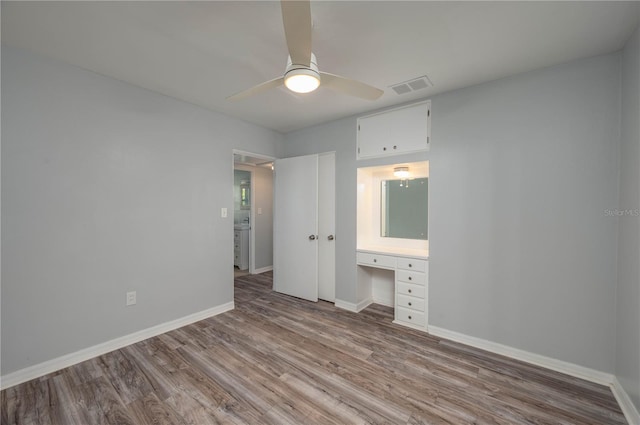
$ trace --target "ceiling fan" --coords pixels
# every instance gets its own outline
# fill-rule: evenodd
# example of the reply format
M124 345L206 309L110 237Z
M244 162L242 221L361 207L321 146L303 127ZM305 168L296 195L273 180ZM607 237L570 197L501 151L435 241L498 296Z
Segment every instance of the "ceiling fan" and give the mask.
M376 100L383 94L382 90L361 82L336 75L319 71L316 58L312 51L312 24L310 6L310 0L281 0L281 5L285 34L289 55L284 75L261 84L226 98L232 101L244 99L270 89L284 85L290 90L297 93L308 93L313 91L321 85L341 93L369 100Z

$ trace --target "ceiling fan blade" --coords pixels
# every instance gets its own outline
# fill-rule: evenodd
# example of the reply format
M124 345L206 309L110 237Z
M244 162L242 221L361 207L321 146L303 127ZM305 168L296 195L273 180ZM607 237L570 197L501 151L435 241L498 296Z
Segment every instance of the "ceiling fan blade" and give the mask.
M267 90L273 88L283 85L284 81L284 77L279 77L274 79L260 84L251 88L238 93L233 95L226 98L226 100L235 101L241 100L246 98L257 94Z
M321 85L336 91L353 96L369 100L376 100L385 92L382 90L361 82L325 72L320 72L321 78Z
M290 56L293 64L298 65L310 66L312 47L312 25L310 5L310 0L281 0L281 5L285 35Z

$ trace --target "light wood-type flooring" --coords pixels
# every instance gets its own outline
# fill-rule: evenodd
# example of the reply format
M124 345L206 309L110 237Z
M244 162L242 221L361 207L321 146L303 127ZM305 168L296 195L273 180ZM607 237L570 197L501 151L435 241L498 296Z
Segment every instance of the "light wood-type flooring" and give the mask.
M1 420L2 424L269 424L587 424L622 424L626 421L608 388L442 339L392 324L393 309L374 305L357 314L338 309L328 302L311 303L271 292L272 275L268 274L236 278L235 310L161 335L6 390L1 393Z

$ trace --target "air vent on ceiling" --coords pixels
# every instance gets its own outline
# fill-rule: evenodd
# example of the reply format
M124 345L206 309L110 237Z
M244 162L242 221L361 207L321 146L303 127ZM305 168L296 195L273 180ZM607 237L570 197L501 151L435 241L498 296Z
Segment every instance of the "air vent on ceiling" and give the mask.
M426 75L411 80L390 86L398 95L400 95L434 86Z

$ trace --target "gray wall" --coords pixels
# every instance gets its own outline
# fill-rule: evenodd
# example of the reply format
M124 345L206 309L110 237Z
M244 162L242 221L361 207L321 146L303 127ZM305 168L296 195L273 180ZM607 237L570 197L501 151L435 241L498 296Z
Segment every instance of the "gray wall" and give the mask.
M619 103L619 54L614 54L570 63L435 97L432 110L433 133L432 160L430 164L431 192L430 324L454 331L607 372L613 372L616 264L616 220L606 216L604 210L617 207Z
M246 170L252 172L252 178L254 191L251 195L254 199L255 211L253 212L254 218L253 226L255 235L255 269L261 269L273 266L273 172L270 168L235 165L236 170ZM262 208L262 214L258 215L258 208Z
M2 46L2 291L1 295L2 375L140 330L232 301L233 287L232 148L274 156L282 135L152 92L35 55ZM125 308L125 292L137 290L138 305ZM229 218L220 219L220 207L229 208Z
M432 97L432 148L428 155L355 162L355 116L285 135L282 157L336 150L337 197L336 298L356 303L356 167L430 158L430 262L429 323L433 325L603 371L613 372L615 325L615 301L617 220L605 217L604 209L617 207L620 55L615 54L574 62Z
M640 209L640 51L640 30L636 30L632 38L627 43L622 54L622 82L621 86L622 100L621 131L620 196L618 209L623 214L617 218L619 223L618 256L618 279L617 298L616 355L615 374L640 412L640 250L640 219L637 214Z

